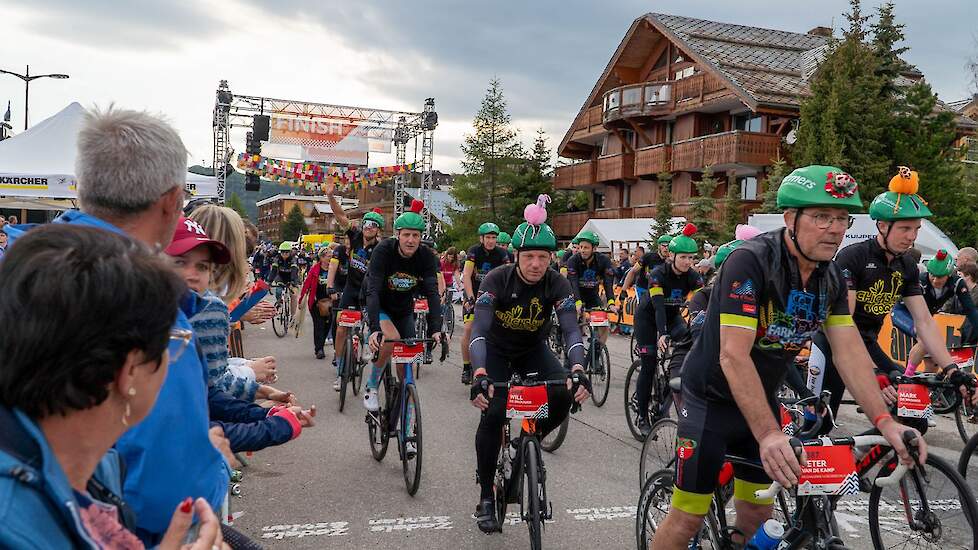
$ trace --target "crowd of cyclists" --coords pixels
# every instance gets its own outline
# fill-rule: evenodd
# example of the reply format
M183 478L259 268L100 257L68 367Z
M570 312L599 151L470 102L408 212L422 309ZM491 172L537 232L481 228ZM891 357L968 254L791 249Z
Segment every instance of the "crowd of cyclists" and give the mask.
M632 298L637 375L634 410L638 433L647 438L658 421L671 415L676 431L667 512L639 542L660 549L693 547L721 486L731 485L736 519L727 538L741 546L773 515L772 482L785 491L799 485L804 459L781 422L779 409L787 389L800 400L826 398L826 407L806 410L812 436L829 434L847 392L899 463L911 468L927 462L926 423L894 417L898 385L929 369L969 403L978 404L973 376L960 370L932 316L951 307L978 328L973 248L956 258L941 250L921 270L909 253L929 209L917 192L917 173L903 168L868 208L880 234L840 250L843 237L862 205L858 183L838 167L801 167L785 177L776 197L787 227L766 233L739 226L736 239L703 253L693 225L657 238L652 249L612 258L600 251L600 236L583 229L563 251L547 222L546 194L524 210L524 221L509 234L492 221L478 227L478 243L460 254L454 247L440 254L427 235L420 200L394 219L390 231L380 210L350 221L330 187L325 191L342 234L333 242L308 249L296 242L262 243L235 211L211 204L184 209L185 148L171 126L143 113L114 109L90 115L80 133L78 183L80 207L43 226L7 225L0 273L0 398L0 493L10 496L0 507L0 548L249 548L250 541L220 520L239 453L287 443L315 424L316 408L278 385L275 357L244 358L240 323L261 324L286 311L294 329L307 313L313 325L313 357L324 362L332 345L333 389L339 392L351 370L363 369L363 404L369 423L394 402L386 380L414 378L391 354L415 341L447 344L456 297L461 303L461 380L480 415L474 456L479 492L473 516L479 531L501 532L505 507L499 476L518 476L523 454L530 438L545 437L591 396L593 377L612 375L591 366L595 345L607 343L610 327L587 320L599 312L621 315ZM410 402L391 416L404 465L422 455L418 403ZM896 364L877 342L887 315L917 341L905 365ZM531 392L514 381L540 380L546 389L528 432L510 438L509 422ZM535 548L540 545L539 525L547 511L520 504ZM665 403L655 396L659 371L665 373L671 398ZM359 343L371 351L363 362L344 348ZM263 281L272 287L272 301L259 300ZM556 330L562 343L558 354L548 342ZM720 474L736 455L728 481ZM803 370L797 367L802 352L810 354Z

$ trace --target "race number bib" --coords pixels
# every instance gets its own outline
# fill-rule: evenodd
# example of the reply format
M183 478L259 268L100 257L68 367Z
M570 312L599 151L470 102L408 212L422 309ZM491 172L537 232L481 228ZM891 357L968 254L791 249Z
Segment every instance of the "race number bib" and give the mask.
M933 415L933 408L931 402L929 389L926 386L918 384L900 384L898 387L898 393L897 412L899 417L904 418L931 418Z
M589 323L591 327L605 327L609 326L608 315L607 311L590 311Z
M522 418L543 419L548 417L548 398L545 386L514 386L509 389L506 408L506 414L507 418Z
M807 462L803 467L797 490L798 496L828 495L850 495L859 493L859 480L852 451L852 447L843 445L823 446L806 447Z
M427 313L429 310L429 308L427 299L414 299L414 313Z
M780 422L783 433L790 436L794 435L796 431L796 427L792 416L782 403L779 405L780 413Z
M971 372L974 370L975 362L975 356L976 348L972 347L964 347L962 348L954 348L948 350L953 361L962 371Z
M362 312L359 310L348 310L341 310L338 316L338 320L339 326L348 327L355 327L359 325L362 319Z
M414 362L422 356L424 352L424 343L419 343L412 345L410 345L403 343L394 343L391 358L391 362L394 364L410 364Z

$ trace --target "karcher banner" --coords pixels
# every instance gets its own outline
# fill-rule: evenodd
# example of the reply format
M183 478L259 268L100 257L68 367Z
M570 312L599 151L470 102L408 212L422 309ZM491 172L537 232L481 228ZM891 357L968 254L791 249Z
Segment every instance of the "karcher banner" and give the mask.
M75 182L73 176L63 175L46 176L7 174L0 173L0 196L34 197L43 198L75 198L77 195Z

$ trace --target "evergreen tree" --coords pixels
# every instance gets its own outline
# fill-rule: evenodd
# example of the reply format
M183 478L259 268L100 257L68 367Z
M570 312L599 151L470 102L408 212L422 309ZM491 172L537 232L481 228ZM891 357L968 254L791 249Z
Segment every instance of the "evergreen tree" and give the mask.
M236 211L243 220L247 220L249 219L246 211L245 206L240 196L236 193L232 193L228 199L226 206Z
M788 174L787 164L784 159L779 156L772 165L764 182L763 201L758 213L780 213L781 209L777 205L777 193L783 179Z
M717 224L712 220L711 216L716 207L716 200L712 195L719 183L713 176L712 167L706 167L700 180L695 185L698 195L691 199L689 221L697 226L698 230L694 237L700 244L706 241L717 242Z
M742 202L740 196L740 187L734 178L728 178L727 192L724 201L724 219L722 229L718 234L718 245L733 240L737 225L743 222L741 210Z
M289 212L286 218L280 225L280 233L283 241L293 241L298 240L299 236L308 232L308 230L301 210L296 203Z
M671 184L672 174L666 170L657 174L657 178L659 186L659 191L656 203L655 226L653 230L656 234L650 233L650 237L653 241L659 236L672 230L673 205L672 201Z
M550 194L553 202L547 207L551 214L564 210L565 206L554 200L552 180L552 153L547 141L545 133L542 128L537 130L536 138L526 160L520 161L511 182L508 186L508 192L505 198L498 207L499 215L496 221L503 231L512 233L523 220L523 210L527 204L535 203L540 194Z
M903 30L905 25L896 23L894 13L894 4L887 2L877 8L877 21L871 26L872 32L872 38L870 42L874 54L879 61L879 65L876 70L876 74L884 79L881 94L888 99L895 97L899 92L896 83L901 72L907 68L907 64L899 57L910 49L905 46L897 47L905 38Z

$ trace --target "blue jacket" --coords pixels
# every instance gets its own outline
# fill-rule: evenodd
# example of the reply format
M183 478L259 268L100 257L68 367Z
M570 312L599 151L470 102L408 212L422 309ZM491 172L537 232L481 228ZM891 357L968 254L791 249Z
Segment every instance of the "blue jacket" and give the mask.
M136 516L139 536L148 546L157 544L168 526L174 510L183 499L203 497L217 510L226 497L230 473L224 458L209 440L208 395L205 366L202 357L193 348L185 351L176 362L171 363L154 408L146 418L123 435L115 445L127 466L124 497ZM68 211L54 222L93 226L120 233L120 229L93 216L77 211ZM196 304L191 300L183 300L174 327L192 331L188 318Z
M32 549L99 548L86 531L78 514L79 505L67 478L41 431L35 423L20 411L4 409L4 413L17 422L39 451L40 463L27 463L0 449L0 548ZM111 449L98 466L93 476L113 493L120 495L122 491L118 455Z

